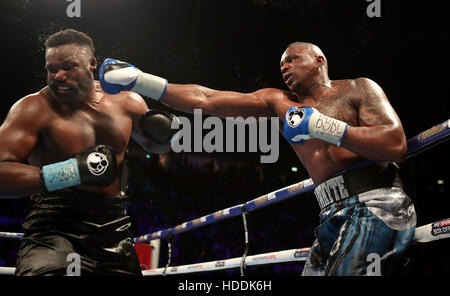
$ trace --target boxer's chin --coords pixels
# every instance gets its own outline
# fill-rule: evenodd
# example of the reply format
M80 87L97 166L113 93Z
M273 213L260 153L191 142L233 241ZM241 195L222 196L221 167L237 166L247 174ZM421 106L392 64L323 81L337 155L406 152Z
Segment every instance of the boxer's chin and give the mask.
M55 96L62 99L66 98L73 97L77 96L77 91L74 89L70 87L64 87L51 85L50 88L50 89Z
M73 108L77 108L82 105L85 100L86 94L78 89L72 89L69 91L57 91L55 92L52 88L51 91L56 99L61 103L65 105L69 106Z

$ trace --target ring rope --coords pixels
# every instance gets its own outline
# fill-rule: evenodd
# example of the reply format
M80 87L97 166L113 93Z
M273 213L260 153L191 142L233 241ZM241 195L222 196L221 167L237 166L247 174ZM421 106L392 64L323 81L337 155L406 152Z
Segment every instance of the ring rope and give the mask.
M0 275L14 275L15 271L15 267L0 267Z
M20 233L4 232L0 232L0 238L15 239L22 239L22 238L24 234L25 233Z
M245 258L245 266L254 266L286 262L299 261L306 261L309 253L309 248L302 249L293 249L248 256ZM229 269L240 268L242 257L238 257L230 259L206 262L171 267L166 272L167 275L176 274L193 273L198 272L213 271ZM158 268L156 269L145 270L141 272L145 276L149 276L162 275L164 268Z

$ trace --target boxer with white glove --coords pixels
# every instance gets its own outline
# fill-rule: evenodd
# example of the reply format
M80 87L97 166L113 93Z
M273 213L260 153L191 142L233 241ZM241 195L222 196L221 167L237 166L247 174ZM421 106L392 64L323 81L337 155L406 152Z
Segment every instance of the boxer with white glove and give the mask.
M131 90L153 98L174 109L189 113L196 108L201 108L205 114L222 117L278 117L284 119L284 134L291 143L300 144L310 139L321 139L311 144L291 146L316 186L315 193L321 208L320 225L316 230L317 237L303 271L303 275L368 275L370 263L366 259L368 253L376 253L382 257L381 272L387 275L413 238L415 223L415 213L410 200L402 192L398 171L392 161L402 161L406 151L406 140L401 122L381 87L372 80L362 77L354 79L331 80L328 74L328 62L322 50L316 45L305 42L295 42L287 46L281 57L280 70L288 90L266 88L247 93L212 89L202 85L188 84L161 83L161 79L151 76L147 78L132 66L124 63L107 61L103 66L103 87L106 92ZM380 197L390 204L399 204L398 208L385 208L378 201ZM365 166L360 171L354 167L361 165L361 160L369 160L378 164ZM396 216L395 224L387 225L383 219ZM339 114L339 120L321 114L318 110L327 114ZM304 106L321 106L317 110L310 107L292 107L293 105ZM359 195L365 196L365 202L359 202ZM398 212L408 213L399 217ZM359 222L348 224L348 220Z
M102 64L99 73L100 84L104 91L110 94L116 94L122 91L132 91L151 98L155 100L161 99L164 95L167 88L167 80L163 78L143 72L131 64L114 59L108 58Z
M303 144L306 140L316 138L341 147L348 125L348 124L342 121L326 116L322 114L314 108L308 107L299 107L293 106L286 112L283 130L285 136L290 143L297 144Z

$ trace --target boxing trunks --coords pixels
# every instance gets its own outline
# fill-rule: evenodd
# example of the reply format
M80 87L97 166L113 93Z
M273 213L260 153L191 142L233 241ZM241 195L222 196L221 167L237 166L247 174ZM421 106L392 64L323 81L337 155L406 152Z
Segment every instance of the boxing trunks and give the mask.
M126 215L127 198L118 196L107 196L70 188L43 194L36 194L30 197L30 207L23 225L25 232L20 244L16 266L16 275L69 275L77 270L74 265L78 257L80 275L142 275L129 228L131 224L130 217Z
M416 215L413 203L404 192L398 166L394 163L379 163L366 165L344 171L318 185L315 189L315 195L321 208L320 217L320 224L315 230L316 239L312 247L302 275L391 275L399 272L398 265L403 259L404 252L414 237L416 221Z

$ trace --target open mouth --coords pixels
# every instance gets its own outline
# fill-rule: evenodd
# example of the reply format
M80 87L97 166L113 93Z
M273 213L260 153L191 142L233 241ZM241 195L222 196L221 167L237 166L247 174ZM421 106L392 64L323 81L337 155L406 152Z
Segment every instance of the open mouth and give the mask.
M290 80L290 79L292 76L292 74L287 74L283 76L283 78L286 84L288 84Z
M70 88L69 87L59 86L57 88L58 92L66 92L70 91Z
M72 90L69 86L61 85L52 85L52 87L51 87L54 92L58 94L66 94L71 92Z

